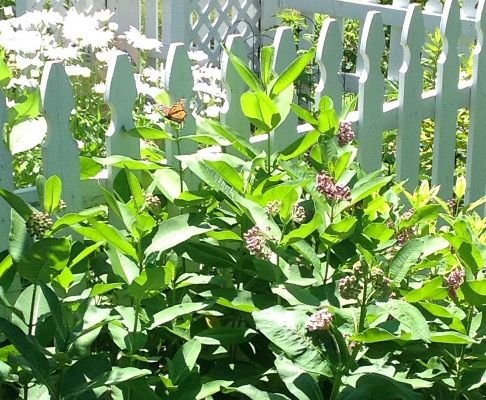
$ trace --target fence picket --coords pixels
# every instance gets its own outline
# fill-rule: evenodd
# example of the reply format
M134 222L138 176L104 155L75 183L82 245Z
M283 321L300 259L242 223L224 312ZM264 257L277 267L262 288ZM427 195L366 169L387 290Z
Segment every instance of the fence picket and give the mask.
M71 112L75 105L72 86L61 62L48 62L44 70L41 83L42 108L48 127L46 138L42 146L43 174L47 177L55 175L59 176L63 183L63 198L66 202L68 211L79 211L82 206L80 186L80 175L79 152L77 144L72 135L69 125Z
M403 50L401 46L401 41L402 27L393 26L391 27L390 36L389 53L387 77L392 80L399 80L399 70L402 64L403 56ZM393 0L393 6L399 9L407 9L410 3L410 0Z
M421 51L425 36L424 24L420 6L416 4L409 6L401 40L404 57L399 76L399 101L396 161L397 167L397 180L402 181L407 180L405 187L408 191L413 191L418 183L420 155L420 144L422 97L423 71L421 64Z
M225 52L222 57L221 67L222 71L222 81L226 92L227 100L226 109L221 115L221 122L238 131L243 137L250 138L250 125L248 120L243 113L240 103L241 95L249 89L229 60L228 54ZM233 54L244 60L247 55L247 48L241 35L229 35L226 44L226 48Z
M486 97L486 75L484 72L486 69L486 55L484 37L486 30L486 0L480 0L478 6L476 19L477 37L477 43L474 53L474 68L473 73L470 106L470 127L468 137L467 170L466 174L467 188L465 199L465 203L471 203L483 196L486 190L486 175L484 172L484 161L486 158L486 114L484 111L484 100ZM484 216L484 206L480 211Z
M441 24L441 34L443 42L443 50L437 64L437 91L432 169L432 183L440 186L439 195L446 200L452 197L455 163L455 151L456 137L458 82L459 76L460 61L457 48L459 36L461 31L459 4L457 0L448 0L445 6Z
M341 35L341 22L331 18L327 18L324 22L320 32L317 45L316 60L320 73L320 79L315 94L315 105L318 106L321 98L323 95L330 97L333 101L335 109L339 113L342 108L343 85L338 72L340 71L343 52L343 45Z
M274 40L274 44L275 52L273 64L273 70L278 74L282 73L297 56L295 42L293 36L292 29L288 27L280 27L277 28ZM272 151L278 151L282 150L292 143L296 139L296 135L298 122L296 115L290 112L286 119L274 131L269 134L269 138L271 141L271 147Z
M174 102L185 98L187 101L186 107L188 107L190 100L193 96L193 84L194 80L192 74L191 65L185 45L182 43L171 43L169 50L165 70L165 87L173 97ZM195 143L189 140L185 140L180 143L180 153L178 153L178 149L175 142L167 141L165 146L166 154L167 164L175 168L179 168L179 162L174 156L181 155L192 154L197 151L197 147ZM187 116L179 132L179 136L193 135L196 130L195 120L189 109ZM183 172L187 178L188 185L192 188L196 187L196 177L187 171Z
M110 126L106 135L106 152L108 157L114 155L122 155L137 159L140 158L140 143L139 139L131 136L126 132L134 128L132 112L137 96L137 91L131 64L128 57L125 53L120 52L112 58L108 64L107 79L107 89L105 93L105 98L111 110L111 121ZM108 166L108 185L111 187L116 169Z
M0 138L0 188L6 189L12 191L14 187L13 182L12 161L12 157L7 145L3 139L3 134ZM10 228L10 206L2 199L0 199L0 250L3 250L6 246L6 240L7 240ZM6 101L4 93L0 90L0 132L3 132L4 127L7 117L7 110Z
M159 20L158 17L158 0L145 0L145 35L149 38L153 38L158 39L159 36L158 31Z
M358 106L359 118L357 142L358 140L358 157L362 167L365 171L370 172L381 169L382 164L383 118L384 80L381 70L381 58L385 47L381 14L378 12L369 12L365 21L361 38L359 50L363 63L363 68L359 83Z
M429 0L425 5L424 9L428 12L441 13L443 8L442 4L440 0Z

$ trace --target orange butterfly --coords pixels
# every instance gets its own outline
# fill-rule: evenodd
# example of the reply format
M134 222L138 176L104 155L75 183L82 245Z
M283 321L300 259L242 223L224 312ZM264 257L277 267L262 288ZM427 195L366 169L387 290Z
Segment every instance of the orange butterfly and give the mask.
M187 115L185 108L185 99L181 99L171 106L160 106L160 110L165 117L169 120L175 122L180 123L184 122Z

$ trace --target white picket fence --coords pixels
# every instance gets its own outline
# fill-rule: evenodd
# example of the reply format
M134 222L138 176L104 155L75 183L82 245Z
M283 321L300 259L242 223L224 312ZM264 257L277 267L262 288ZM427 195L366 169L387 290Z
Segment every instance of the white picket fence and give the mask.
M476 42L474 53L474 72L471 80L461 81L459 75L459 57L458 53L460 36L466 32L458 1L448 0L440 17L439 25L444 45L438 64L438 75L435 89L427 93L422 92L423 72L420 63L420 53L424 43L427 18L433 16L422 12L419 6L411 5L396 14L396 24L404 23L399 37L401 60L398 72L399 90L398 101L384 102L384 78L380 67L384 44L383 24L385 17L377 10L368 11L364 19L359 48L361 63L355 74L340 73L343 48L340 15L326 20L320 33L316 57L320 78L315 102L323 95L330 96L338 109L342 107L343 92L356 90L358 97L358 110L348 115L358 134L359 159L365 169L371 171L381 168L383 134L385 130L397 129L397 152L396 163L399 180L407 180L406 186L411 190L418 184L421 121L430 117L435 120L432 184L441 186L440 196L447 199L452 196L455 167L455 139L458 108L470 109L470 131L468 137L466 202L472 202L486 193L486 174L482 171L486 158L486 114L483 110L486 97L486 77L482 77L486 70L486 53L483 49L483 35L486 23L486 0L480 0L475 11L474 22ZM64 183L64 198L71 212L103 201L98 184L110 187L113 179L110 167L104 177L93 180L80 180L78 150L69 128L69 117L74 104L72 89L63 66L58 63L49 63L44 70L41 89L43 109L48 125L48 134L43 146L43 172L45 176L59 175ZM140 143L125 132L133 127L132 111L136 96L136 89L131 65L127 56L121 52L109 65L105 98L111 109L113 119L106 137L107 155L123 155L139 158ZM165 69L165 86L175 98L192 98L193 79L186 47L183 43L172 43L169 47ZM238 98L247 89L229 62L227 56L222 56L223 81L228 95L228 107L221 117L222 121L242 134L250 134L250 125L242 113ZM257 144L262 145L264 140L272 140L276 149L283 149L309 128L304 125L299 127L295 116L289 116L283 125L269 135L251 138ZM296 49L290 28L281 27L276 30L274 42L275 50L274 70L280 73L294 57ZM0 140L0 187L13 190L11 156L4 143ZM225 45L242 59L248 56L245 39L237 35L230 35ZM9 229L10 209L4 202L0 202L0 244L5 244ZM16 192L32 205L38 202L34 188L27 188ZM168 142L166 150L169 165L175 165L176 150ZM189 116L184 126L184 134L193 134L195 126L194 118ZM6 112L5 98L0 97L0 128L4 124ZM180 153L189 155L197 149L187 144ZM280 2L289 7L292 2L288 0ZM301 5L314 3L300 0Z

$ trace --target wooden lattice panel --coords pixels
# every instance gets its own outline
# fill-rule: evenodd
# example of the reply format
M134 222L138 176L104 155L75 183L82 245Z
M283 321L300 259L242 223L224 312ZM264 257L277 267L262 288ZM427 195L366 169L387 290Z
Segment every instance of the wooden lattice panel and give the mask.
M200 50L204 51L212 62L219 63L222 48L220 43L230 34L237 33L242 34L246 41L250 53L254 46L258 44L259 36L259 25L261 12L259 0L196 0L192 2L192 11L190 14L190 20L191 32L190 36L191 46Z

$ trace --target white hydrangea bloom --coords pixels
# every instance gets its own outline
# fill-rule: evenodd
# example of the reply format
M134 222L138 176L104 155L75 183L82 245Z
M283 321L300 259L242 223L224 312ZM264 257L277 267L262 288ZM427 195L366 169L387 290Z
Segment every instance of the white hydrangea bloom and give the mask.
M91 70L89 68L79 65L67 65L69 66L65 66L65 68L67 75L72 76L80 76L85 78L89 78L91 74Z
M162 44L161 42L156 39L149 38L140 32L139 30L132 26L130 26L128 31L125 32L124 35L127 42L129 44L135 48L144 51L159 50Z

